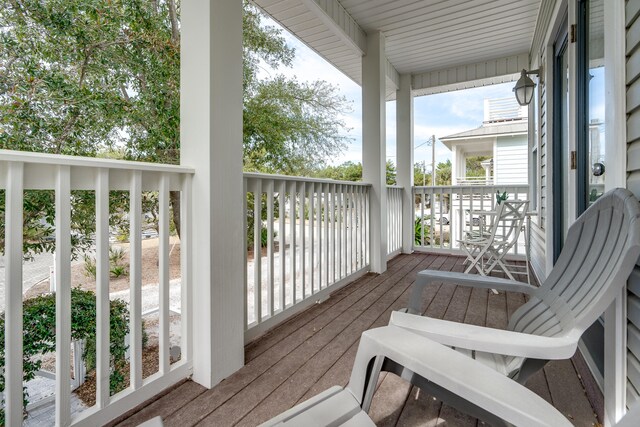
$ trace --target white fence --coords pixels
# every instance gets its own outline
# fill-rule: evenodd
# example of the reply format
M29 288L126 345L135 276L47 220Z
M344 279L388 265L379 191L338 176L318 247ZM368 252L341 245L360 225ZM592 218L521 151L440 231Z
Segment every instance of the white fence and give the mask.
M325 299L329 293L363 273L369 265L369 186L361 183L333 181L282 176L244 173L244 182L246 193L247 243L249 247L247 252L246 305L245 319L247 328L245 339L250 340L287 317L314 303Z
M481 186L473 185L467 186L414 187L413 191L415 206L415 235L414 248L418 250L428 250L441 251L449 253L460 253L460 248L458 240L462 239L463 231L475 225L480 219L469 214L470 211L493 211L496 203L496 193L507 193L507 200L528 200L528 185L516 186ZM525 234L521 233L518 244L512 248L511 253L517 255L525 255Z
M403 243L402 238L403 220L402 216L403 212L402 200L403 192L403 187L391 186L387 186L387 254L389 258L392 257L401 252Z
M143 163L26 153L0 150L0 190L5 191L5 356L5 403L6 425L21 425L23 416L23 320L22 316L23 204L26 190L51 190L55 192L56 291L56 425L101 425L150 398L166 387L190 375L191 367L190 270L189 266L191 229L188 220L191 207L191 178L193 171L187 168ZM71 295L71 211L73 190L87 190L95 193L96 309L96 402L94 406L73 417L70 412ZM109 192L116 191L129 192L130 256L130 386L119 394L110 395L109 215ZM142 375L142 311L141 307L142 229L142 194L147 191L158 192L159 210L159 372L143 380ZM170 365L169 322L169 191L181 191L181 360Z

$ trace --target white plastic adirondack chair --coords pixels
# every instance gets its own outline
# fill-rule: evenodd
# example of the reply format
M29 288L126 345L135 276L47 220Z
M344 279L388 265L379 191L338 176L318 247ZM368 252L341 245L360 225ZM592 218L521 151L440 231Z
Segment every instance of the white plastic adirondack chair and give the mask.
M623 189L616 189L605 194L583 213L569 229L565 245L551 273L539 288L505 279L460 273L425 270L419 273L412 292L408 313L393 312L390 324L407 329L451 347L479 361L506 376L524 384L529 377L552 359L566 359L574 355L580 336L605 310L620 292L640 255L640 205L631 192ZM449 282L461 285L529 294L529 300L512 315L506 331L419 316L423 291L431 283ZM446 400L447 391L435 386L428 392ZM466 404L446 401L468 412Z
M403 367L400 376L418 385L427 380L438 384L492 414L494 419L520 426L572 426L570 422L543 399L520 385L447 347L403 329L391 326L366 331L362 335L348 387L344 388L337 386L331 388L264 423L261 427L278 426L312 427L329 426L371 426L375 425L361 407L365 390L375 388L377 376L372 377L370 367L375 361L384 360Z
M401 376L406 379L419 385L427 381L436 383L467 400L501 422L518 426L555 427L572 426L571 422L542 398L526 388L489 368L447 347L403 329L393 326L388 326L363 332L349 383L346 388L335 386L321 393L264 423L260 427L285 426L323 427L328 426L370 427L375 425L361 406L365 389L375 388L377 377L372 377L370 365L382 359L402 366ZM635 427L640 417L640 405L636 405L615 427ZM147 427L163 425L161 417L156 417L140 425Z

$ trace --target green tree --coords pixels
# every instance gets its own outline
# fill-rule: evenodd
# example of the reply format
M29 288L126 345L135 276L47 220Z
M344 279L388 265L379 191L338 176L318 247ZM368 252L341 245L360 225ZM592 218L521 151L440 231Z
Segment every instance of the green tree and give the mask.
M425 172L424 168L424 164L422 162L418 162L414 164L414 185L419 186L424 186L422 185L428 186L432 185L432 176L431 172Z
M312 175L315 177L322 178L345 181L362 181L362 165L360 162L356 163L349 161L337 166L326 166L321 168L317 168ZM387 185L395 185L396 181L397 171L395 165L392 160L387 160L386 165L386 181Z
M387 185L396 185L397 170L395 165L392 160L387 160L386 165L386 181Z
M179 140L180 5L178 0L81 0L74 2L63 0L9 0L0 12L0 148L17 150L88 156L110 155L125 159L175 164L179 162ZM303 83L277 75L267 80L258 79L258 68L264 63L275 68L291 66L295 51L287 46L279 30L263 24L261 12L245 1L243 20L244 52L243 86L244 90L244 160L246 169L265 172L298 173L313 166L320 165L345 145L344 125L339 116L351 107L334 87L324 82ZM25 205L38 220L51 213L52 195L28 192ZM92 194L79 192L72 208L83 217L91 210ZM50 227L25 240L27 251L52 248L42 245ZM179 194L172 191L171 198L174 221L179 232ZM89 236L92 225L77 221L73 223L75 234ZM25 233L35 225L31 223L25 224Z
M485 178L485 169L481 163L486 160L491 159L491 156L472 156L466 158L466 177L478 177Z
M436 185L441 186L450 186L452 182L452 166L451 162L448 158L446 162L439 162L436 168Z

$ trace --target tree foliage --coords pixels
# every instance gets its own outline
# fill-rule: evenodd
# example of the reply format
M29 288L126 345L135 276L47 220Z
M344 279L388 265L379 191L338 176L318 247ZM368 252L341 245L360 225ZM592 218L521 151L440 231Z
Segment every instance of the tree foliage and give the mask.
M360 162L356 163L349 161L336 166L325 166L327 167L317 169L312 175L316 177L344 181L361 181L363 174L362 164ZM386 165L386 181L387 185L395 185L397 172L395 164L391 160L387 160Z
M180 62L180 0L83 0L72 2L64 0L8 0L0 12L0 148L71 155L100 156L174 164L179 162ZM290 67L295 54L278 29L263 24L261 12L245 1L243 18L244 160L246 170L292 174L321 165L343 147L346 140L341 114L349 109L347 101L339 95L336 88L323 81L305 83L279 75L266 79L259 77L260 66ZM50 194L25 194L25 207L37 207L28 215L50 224L52 200ZM49 227L26 240L26 251L52 250L43 240L51 231ZM90 208L91 195L87 193L74 199L73 211L85 215ZM172 192L171 199L176 227L179 221L179 194ZM74 235L90 235L91 229L80 222L74 222ZM33 231L34 221L25 220L25 233ZM113 210L117 211L122 205L115 204Z
M486 175L485 168L480 164L484 161L491 159L491 156L472 156L466 158L466 177L479 177L484 178Z

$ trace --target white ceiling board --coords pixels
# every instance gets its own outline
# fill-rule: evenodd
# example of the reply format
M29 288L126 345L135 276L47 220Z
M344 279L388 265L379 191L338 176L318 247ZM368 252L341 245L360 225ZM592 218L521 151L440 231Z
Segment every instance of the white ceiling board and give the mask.
M530 51L540 6L542 0L264 0L254 0L256 4L309 46L359 84L361 80L361 58L357 46L362 51L364 34L383 31L386 41L386 55L392 69L398 73L415 75L509 57ZM478 78L477 85L513 78L510 74L502 76L494 75ZM447 82L447 87L470 86L474 82ZM387 87L387 95L393 97L394 87ZM431 91L438 90L429 86L420 90Z

